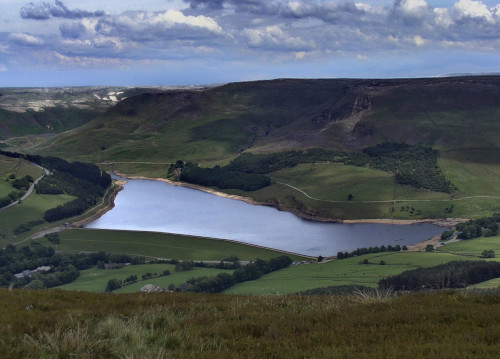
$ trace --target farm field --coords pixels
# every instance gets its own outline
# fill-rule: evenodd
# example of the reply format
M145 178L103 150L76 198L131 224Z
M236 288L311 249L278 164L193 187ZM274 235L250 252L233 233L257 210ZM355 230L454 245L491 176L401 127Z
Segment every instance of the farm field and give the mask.
M129 254L169 259L205 261L211 260L219 261L232 256L236 256L241 260L268 259L282 255L282 252L233 242L207 238L185 236L181 235L150 232L120 231L80 229L71 229L60 232L61 243L55 247L56 250L73 251L104 251L114 253ZM294 259L304 260L306 257L290 255ZM40 241L45 245L54 245L44 239Z
M13 232L16 227L24 223L36 220L43 220L44 213L49 209L56 207L74 199L74 197L66 194L58 195L49 195L32 193L33 194L20 204L6 210L0 212L0 244L4 246L12 242L7 240L7 238L13 238L14 243L20 239L15 237ZM32 233L43 225L39 225L32 230L21 235L22 238L25 238L27 234Z
M135 274L140 279L143 274L150 273L159 275L166 270L170 270L170 275L158 277L150 278L131 284L114 291L113 293L129 293L138 292L141 287L147 284L156 284L166 289L170 283L178 285L193 277L206 276L214 276L221 272L227 272L231 274L232 270L227 270L208 268L195 268L189 271L179 272L175 272L175 265L163 263L159 264L130 265L117 269L103 269L93 268L81 271L78 279L73 282L53 288L54 289L73 290L95 292L104 292L106 288L107 282L111 279L117 279L123 281L128 277Z
M9 182L8 178L11 174L15 174L15 178L21 178L28 175L35 179L42 175L43 171L38 167L33 165L26 161L22 159L11 158L6 156L0 155L0 197L5 196L16 189L12 187Z
M345 285L376 286L381 278L421 267L428 267L456 260L480 260L481 252L486 249L493 250L497 253L497 258L492 260L499 260L498 255L500 251L500 236L495 237L479 238L447 244L432 252L413 252L381 253L371 254L339 260L334 260L327 263L317 263L287 268L264 276L257 280L238 284L224 292L230 294L243 294L247 295L254 294L264 295L273 294L288 294L309 289L328 286ZM367 258L369 264L360 263ZM379 261L384 261L386 265L381 265Z
M452 253L460 255L479 256L485 250L494 250L497 256L500 257L500 236L495 236L493 237L482 237L469 240L464 240L454 243L447 244L439 248L438 250L443 252Z
M391 275L395 275L407 270L444 263L458 259L453 255L445 253L409 252L400 252L398 253L381 253L371 254L323 263L301 265L288 268L268 274L256 280L238 284L224 292L228 294L259 295L282 294L289 294L321 287L343 285L355 285L376 287L381 278ZM360 264L364 259L368 259L369 264ZM385 265L379 264L381 260L385 261Z

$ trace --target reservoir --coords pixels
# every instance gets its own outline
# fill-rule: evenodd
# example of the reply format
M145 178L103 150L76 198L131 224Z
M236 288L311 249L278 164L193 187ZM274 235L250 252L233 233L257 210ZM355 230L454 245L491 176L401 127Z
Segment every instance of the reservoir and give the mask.
M194 189L172 185L163 182L151 180L129 180L115 198L115 207L93 222L88 224L85 228L149 231L183 234L232 240L312 256L327 256L336 255L338 251L351 251L361 247L388 245L409 245L426 240L444 231L444 228L428 223L405 225L357 223L353 224L327 223L308 221L300 218L291 213L280 211L272 207L253 205L237 200L225 198Z

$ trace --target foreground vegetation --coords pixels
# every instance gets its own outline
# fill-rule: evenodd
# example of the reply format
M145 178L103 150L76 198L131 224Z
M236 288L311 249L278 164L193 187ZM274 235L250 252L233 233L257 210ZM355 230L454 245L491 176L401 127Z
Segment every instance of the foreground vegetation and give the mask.
M497 358L500 341L500 312L496 309L500 303L500 295L483 295L448 292L407 295L391 298L367 296L296 296L254 297L171 293L143 295L113 295L78 292L3 290L0 294L0 336L2 340L0 356L7 358L24 357L51 358L57 357L100 358L229 358L347 358L400 358L408 355L414 358L463 358L468 357Z

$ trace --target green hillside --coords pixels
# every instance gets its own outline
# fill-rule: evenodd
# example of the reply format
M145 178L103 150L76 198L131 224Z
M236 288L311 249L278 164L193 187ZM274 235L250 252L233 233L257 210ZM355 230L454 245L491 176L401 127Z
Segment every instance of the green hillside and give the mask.
M56 154L65 151L67 156L90 159L96 161L107 159L120 160L159 159L171 161L181 158L200 161L219 160L250 148L262 151L273 151L289 148L341 148L355 150L384 141L391 141L430 145L447 151L464 151L482 148L496 148L500 142L499 119L500 76L454 78L379 80L278 80L230 84L208 90L155 92L143 94L125 99L96 120L78 131L56 137L38 150Z
M223 191L273 203L278 207L331 218L387 218L402 219L448 217L478 217L497 210L500 191L497 180L500 170L500 76L495 76L419 79L363 80L344 79L320 80L288 79L228 84L223 86L200 90L177 90L141 92L125 99L94 120L79 128L60 134L28 148L30 152L60 156L65 158L95 162L112 161L117 172L140 176L165 177L170 164L180 159L192 161L206 167L226 165L241 152L270 153L294 149L318 148L340 150L355 154L370 146L389 141L431 147L440 151L438 166L453 189L449 194L395 184L391 170L384 172L325 163L299 166L270 173L273 185L257 191L249 192L227 189ZM350 193L354 196L352 202L345 201Z

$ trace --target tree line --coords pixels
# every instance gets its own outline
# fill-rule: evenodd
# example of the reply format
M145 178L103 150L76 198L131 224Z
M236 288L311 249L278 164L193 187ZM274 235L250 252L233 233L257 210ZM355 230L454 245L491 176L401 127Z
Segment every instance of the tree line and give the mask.
M457 237L461 239L470 239L479 237L483 236L488 237L497 235L499 231L500 213L496 213L489 217L484 217L477 219L468 221L463 223L457 224L455 228L458 233Z
M177 166L171 167L170 172L171 173L177 169L181 169L179 180L204 186L214 186L223 189L240 189L246 191L254 191L265 187L271 185L271 179L267 176L234 171L216 166L213 168L202 168L190 162L176 161ZM182 167L178 164L182 162Z
M379 281L379 286L383 288L392 288L395 290L412 290L433 289L456 288L464 288L470 285L500 277L500 263L495 261L453 261L448 263L442 264L432 267L409 270L397 275L384 278Z
M337 259L343 259L361 255L368 254L384 252L398 252L402 250L406 250L408 249L406 245L402 247L399 245L392 246L391 244L387 246L383 245L379 247L378 246L372 247L362 247L350 252L342 251L337 252Z
M290 168L302 163L330 162L377 169L392 173L397 183L414 187L429 189L434 191L450 193L452 189L451 183L446 180L437 163L439 156L439 151L428 147L391 142L387 142L371 147L365 148L362 153L322 149L293 150L264 154L245 153L241 154L224 167L202 168L192 163L179 160L170 166L169 175L180 173L178 179L192 183L209 186L214 186L224 189L241 189L247 191L253 191L272 184L270 178L263 175L286 168Z
M78 278L80 274L80 270L88 269L94 266L104 268L104 263L122 263L141 264L145 263L145 259L141 257L136 257L120 254L111 254L106 252L86 253L56 253L52 247L47 247L42 245L37 242L31 242L30 244L19 248L13 245L9 245L5 248L0 250L0 287L5 287L37 289L49 288L71 282ZM48 272L38 273L18 278L13 275L28 270L33 270L42 266L50 266L51 268ZM59 241L57 234L50 234L51 241Z
M385 142L376 146L364 148L362 153L340 151L338 150L313 149L298 151L293 150L267 154L260 154L244 153L232 160L225 168L234 171L263 174L273 172L285 168L293 167L301 163L329 162L364 167L368 167L385 171L393 174L397 183L414 187L449 193L452 188L451 183L446 180L437 163L439 156L439 151L425 146L391 142Z

